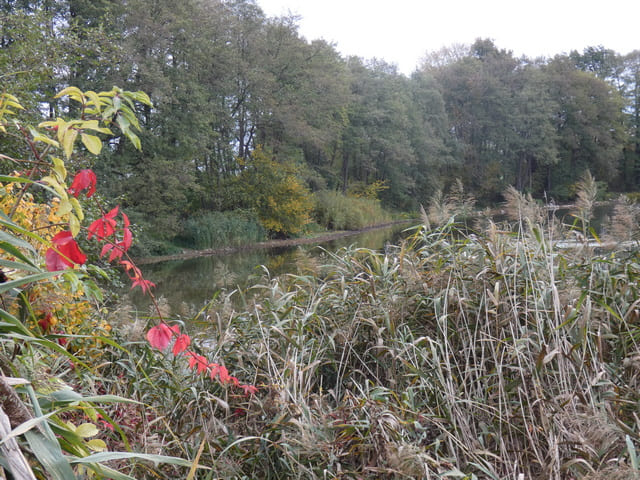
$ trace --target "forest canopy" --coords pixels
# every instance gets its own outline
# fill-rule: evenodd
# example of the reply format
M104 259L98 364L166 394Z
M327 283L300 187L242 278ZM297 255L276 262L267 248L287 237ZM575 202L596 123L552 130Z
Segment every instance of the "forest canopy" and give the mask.
M308 221L313 209L288 213L283 205L311 205L311 196L327 190L353 196L377 184L376 196L385 208L410 212L459 180L482 205L503 201L502 194L510 185L535 197L566 201L573 197L577 180L588 170L611 191L636 191L640 182L640 50L624 56L598 45L550 58L519 58L489 39L479 39L472 45L427 53L423 63L410 77L399 73L395 66L378 60L341 56L329 42L301 37L294 17L267 17L254 0L92 0L3 0L0 6L0 72L4 90L18 96L34 116L55 118L75 107L54 99L54 93L71 84L83 90L109 90L113 85L148 93L154 105L142 111L142 152L116 137L97 159L76 167L92 167L104 182L106 196L119 199L136 223L146 225L157 238L168 240L180 235L190 218L217 212L254 212L274 234L297 234L299 225L284 230L282 219L290 215ZM277 218L269 218L259 197L278 205ZM3 137L3 151L21 148ZM287 183L273 185L255 178L261 168L260 177ZM282 201L277 192L288 192Z

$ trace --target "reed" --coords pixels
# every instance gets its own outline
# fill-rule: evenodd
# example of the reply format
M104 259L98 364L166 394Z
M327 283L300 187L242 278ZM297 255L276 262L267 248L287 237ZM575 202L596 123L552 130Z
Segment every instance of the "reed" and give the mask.
M251 214L241 211L234 211L230 212L209 212L200 216L187 220L183 229L183 241L192 248L205 249L218 248L228 246L239 246L266 240L266 232L257 220Z
M325 229L330 230L357 230L372 225L388 222L392 220L392 216L382 208L379 201L371 198L346 196L338 192L328 191L315 192L315 205L313 213L314 220Z
M139 430L126 430L147 449L162 448L162 453L196 458L211 471L201 470L196 478L323 479L330 478L555 480L639 478L637 405L640 398L640 252L632 250L559 249L558 241L573 238L573 225L558 225L552 217L542 214L531 198L510 191L511 221L499 224L488 221L486 230L470 233L450 220L437 229L419 225L405 242L382 252L350 247L325 255L325 261L300 274L274 277L267 271L250 289L223 292L185 325L194 340L194 349L227 366L234 375L261 388L256 395L248 398L193 374L175 358L156 354L143 342L122 338L126 353L113 349L100 378L107 391L142 402L150 415ZM156 478L157 472L138 467L135 478Z

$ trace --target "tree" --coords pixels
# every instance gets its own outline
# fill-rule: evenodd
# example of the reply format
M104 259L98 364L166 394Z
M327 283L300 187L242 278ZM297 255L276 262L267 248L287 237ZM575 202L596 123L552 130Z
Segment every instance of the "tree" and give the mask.
M621 184L628 190L637 189L640 184L640 50L636 50L623 57L623 67L622 76L624 88L622 92L625 103L624 111L626 120L625 124L628 137L628 141L624 148L623 164L621 170Z
M256 148L252 153L241 174L230 180L228 187L229 196L227 209L249 209L255 213L263 227L273 235L278 236L289 236L301 233L310 221L310 214L312 206L308 191L298 177L295 167L290 164L277 161L260 148Z
M545 70L548 77L552 97L559 107L556 115L557 145L560 161L550 169L548 184L552 193L565 198L570 192L570 186L588 169L600 181L611 182L616 178L625 138L623 126L622 100L616 89L592 74L575 69L566 57L556 57Z
M450 130L461 147L462 167L458 173L464 184L482 200L494 202L500 199L501 192L513 181L516 161L511 147L515 142L516 132L513 128L513 116L517 102L514 88L517 77L518 61L507 51L496 48L491 41L478 39L471 47L469 55L434 72L434 76L439 82L449 118Z
M448 131L448 119L443 98L435 79L428 71L418 71L412 75L410 84L411 94L410 121L410 141L416 157L416 162L410 173L415 180L415 186L409 194L421 204L426 204L426 200L444 184L456 167L455 143Z

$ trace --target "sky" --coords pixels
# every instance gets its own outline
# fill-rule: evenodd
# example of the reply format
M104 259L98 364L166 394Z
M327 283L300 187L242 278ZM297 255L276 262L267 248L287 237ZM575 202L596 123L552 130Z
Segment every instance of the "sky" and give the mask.
M409 74L416 68L426 53L456 44L472 44L476 38L491 38L497 47L513 51L515 56L525 55L532 58L543 56L547 57L576 50L582 52L585 47L602 45L623 55L640 48L640 30L637 26L640 16L640 0L611 0L607 1L583 0L486 0L256 0L267 16L296 15L301 17L298 22L300 34L309 41L320 38L335 44L342 56L355 55L367 58L375 57L397 65L402 73Z

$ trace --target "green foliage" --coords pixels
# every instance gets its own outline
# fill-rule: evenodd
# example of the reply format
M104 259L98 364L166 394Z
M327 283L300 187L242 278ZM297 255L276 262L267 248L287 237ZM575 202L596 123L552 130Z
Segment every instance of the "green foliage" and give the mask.
M179 458L131 452L104 452L108 447L104 430L121 430L106 413L112 403L125 404L129 399L99 392L101 360L105 347L122 350L109 336L110 326L104 322L93 305L101 300L101 293L88 274L101 272L99 268L85 264L86 256L80 251L74 238L81 231L84 211L78 198L81 192L88 198L95 193L96 176L92 171L84 169L77 173L69 186L65 159L70 165L82 148L95 155L103 148L103 135L112 135L112 128L116 128L137 147L140 141L132 129L139 129L134 111L138 102L151 106L149 99L144 93L124 91L118 88L98 93L68 86L56 98L67 97L78 105L78 118L67 120L60 117L33 126L20 117L23 107L16 97L6 92L0 94L0 134L19 137L28 147L29 158L2 156L21 171L1 177L0 224L0 277L0 419L2 432L0 466L15 477L66 480L77 478L108 478L129 480L133 478L105 464L109 460L125 460L130 463L142 459L190 467L192 463ZM126 231L120 243L124 253L131 243L130 232ZM30 464L24 460L23 451L29 451ZM91 225L88 230L94 234L98 227ZM124 434L120 439L129 448Z
M381 224L391 221L391 215L382 208L379 201L371 198L361 197L346 196L339 193L325 190L314 193L315 204L313 212L313 217L316 223L329 230L354 230L377 224Z
M245 199L239 203L233 179L243 171L260 144L279 160L295 161L312 190L364 191L381 182L388 188L378 192L384 208L407 211L426 203L436 190L460 178L481 204L497 203L507 185L541 198L545 193L563 201L570 198L570 188L587 168L613 191L633 190L640 181L637 51L623 57L601 46L544 61L517 57L486 39L427 57L432 60L408 78L384 61L342 57L327 41L302 39L294 16L268 18L253 0L202 2L198 1L138 0L123 2L75 0L71 2L9 2L1 8L0 68L3 84L11 91L28 91L34 117L44 113L52 120L80 107L51 101L54 92L70 85L106 91L114 84L125 85L128 91L149 91L155 106L143 109L145 151L140 153L117 137L101 154L95 171L104 179L106 196L121 198L129 212L148 228L148 237L159 243L171 242L185 219L205 211L258 208ZM263 225L275 235L298 235L301 225L286 225L284 215L261 212ZM4 138L5 153L16 153L21 143ZM275 192L274 197L296 196L289 186L289 192ZM85 136L86 146L98 144Z
M231 211L229 212L208 212L186 221L181 238L187 246L200 249L207 249L239 246L266 240L266 232L254 216L247 212L239 211Z

